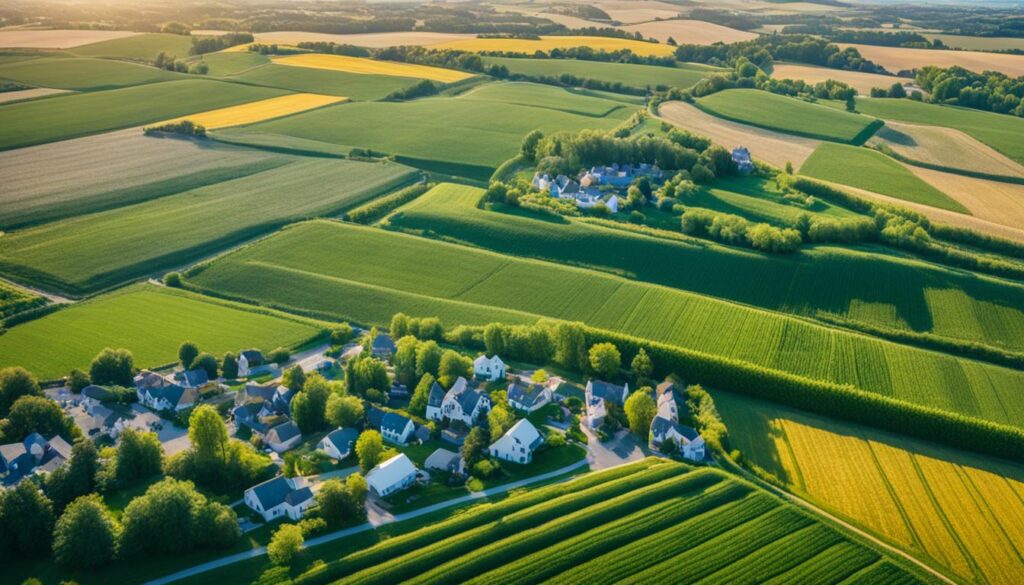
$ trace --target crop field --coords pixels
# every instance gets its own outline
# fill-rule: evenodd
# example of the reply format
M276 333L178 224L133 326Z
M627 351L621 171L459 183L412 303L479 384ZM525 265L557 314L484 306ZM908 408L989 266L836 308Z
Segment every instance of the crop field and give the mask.
M918 69L929 65L943 67L959 66L978 73L985 71L999 71L1011 77L1024 76L1024 55L1003 54L968 51L937 51L929 49L923 49L866 45L839 44L840 48L855 47L863 57L885 67L888 71L896 73L902 70Z
M233 76L254 68L267 65L271 62L268 56L253 52L245 51L237 52L223 51L209 53L196 58L208 66L208 76Z
M285 91L271 88L251 86L208 80L188 79L105 91L53 97L43 100L16 103L0 106L0 124L5 130L0 136L0 150L33 145L141 125L197 112L283 95Z
M0 228L7 230L18 227L135 203L254 173L285 162L285 158L259 151L229 147L210 142L168 137L145 136L135 128L65 141L0 152L0 174L5 179L0 198Z
M192 114L156 124L171 123L186 120L199 124L210 130L250 124L291 115L319 108L348 100L343 97L304 93L285 95L209 111Z
M669 573L681 582L718 581L743 574L750 582L801 580L813 577L816 582L836 582L877 566L888 566L909 582L918 582L918 576L876 551L852 540L749 484L712 469L696 469L663 460L647 460L621 468L588 475L569 483L542 488L496 503L477 506L447 520L379 542L314 568L298 578L305 585L364 583L432 583L455 582L476 584L535 583L643 583ZM833 563L825 559L843 552L844 563Z
M1024 227L1024 184L1003 182L976 178L919 167L909 166L910 170L923 181L954 196L956 200L967 208L971 214L981 219L1020 230Z
M585 322L593 326L744 361L812 378L849 384L899 399L1000 422L1024 425L1024 395L1016 391L1024 382L1022 372L884 341L792 317L594 271L523 259L371 228L321 221L301 224L221 258L190 273L190 282L200 288L324 318L345 319L367 324L385 324L395 312L441 318L446 324L479 324L499 320L521 322L546 317ZM877 289L890 285L874 271L874 279L857 290ZM663 270L673 263L663 256L649 255L645 259ZM524 239L506 227L492 237ZM850 280L849 276L834 284L838 295L849 294L841 286ZM559 232L559 225L539 221L541 228ZM750 283L751 271L733 276ZM910 289L902 294L922 295L922 289ZM953 291L950 298L960 302L963 296ZM528 283L530 294L522 294L524 283ZM522 242L525 248L538 242Z
M338 71L349 73L424 79L445 83L452 83L473 77L474 74L443 68L406 63L383 61L371 59L338 55L314 54L300 54L274 58L272 62L283 65Z
M733 89L718 92L699 99L697 103L700 108L710 113L733 121L808 137L848 143L863 143L881 123L870 117L837 110L790 97L752 89Z
M614 0L597 3L597 7L609 15L613 20L628 24L678 17L681 11L681 7L671 3L654 0Z
M180 58L187 58L192 45L191 36L162 33L147 33L103 41L76 47L73 52L77 56L147 61L153 61L161 52Z
M987 37L945 34L923 33L923 35L930 40L939 39L948 47L959 48L975 51L999 51L1013 49L1024 50L1024 39L1008 37Z
M4 64L0 64L0 78L5 78L29 85L72 90L86 90L105 89L178 79L184 79L183 75L140 64L118 61L87 58L41 58Z
M65 49L105 41L135 36L140 33L125 31L111 31L76 29L57 29L53 30L9 30L0 32L0 47L9 48Z
M771 76L778 79L802 80L808 83L813 84L832 79L843 82L857 89L860 94L869 95L872 88L879 87L889 89L894 83L906 81L900 78L886 75L796 64L784 63L775 63L772 67Z
M410 86L416 83L415 79L378 75L357 74L304 67L295 67L270 63L247 70L236 76L229 78L248 83L303 92L343 96L356 100L365 100L369 101L381 99L396 91Z
M868 529L901 548L928 559L957 578L968 582L1009 585L1017 582L1024 569L1024 467L828 419L726 393L715 392L716 403L729 428L734 447L740 449L746 458L776 475L791 490Z
M900 199L968 214L967 208L951 197L919 178L901 163L885 155L870 149L826 142L820 145L811 156L800 168L800 174L830 182L848 185Z
M714 70L699 65L680 64L676 67L667 67L633 64L600 62L596 61L485 57L484 61L488 64L504 65L513 73L540 77L544 76L557 77L562 74L568 74L580 77L600 80L611 83L620 82L624 85L637 88L656 87L660 85L685 88L691 86Z
M938 126L907 124L899 122L887 122L869 141L869 145L884 147L911 161L915 161L954 172L965 171L1004 177L1024 178L1024 166L1008 158L999 152L960 130Z
M16 286L0 281L0 326L3 326L3 319L20 312L47 304L46 298Z
M680 44L710 45L717 42L732 43L749 40L757 37L756 33L739 30L704 21L679 19L647 22L619 27L628 32L639 32L646 38L656 38L664 44L670 37Z
M323 159L305 159L257 173L132 205L37 226L4 235L0 240L0 269L15 277L79 294L89 292L166 268L174 267L272 230L291 221L335 214L412 180L413 170L400 165Z
M432 46L451 41L476 38L474 34L413 31L354 34L342 34L320 33L304 31L273 31L269 32L256 33L254 36L257 43L296 44L302 42L333 42L337 44L349 44L363 47L378 48L407 45L426 46Z
M133 353L135 366L142 369L175 362L178 348L183 341L191 340L204 350L219 356L228 351L235 352L248 347L269 349L298 345L316 336L326 325L310 320L208 298L179 290L146 285L138 285L70 306L49 315L13 327L0 337L0 367L21 365L43 379L53 379L65 376L73 368L87 369L91 359L105 347L129 349Z
M858 218L858 214L841 207L818 200L811 206L800 206L789 203L778 193L768 181L753 179L749 177L739 177L716 181L715 186L701 191L687 200L687 207L697 207L741 216L756 222L765 222L781 225L792 225L803 213L814 217L826 216L838 219Z
M674 54L675 47L666 44L654 43L610 37L566 36L543 36L539 39L503 38L478 38L464 39L446 42L431 46L437 49L449 49L474 52L493 52L497 51L532 55L537 51L549 52L553 49L564 49L585 46L597 50L613 51L627 49L638 55L645 56L668 56Z
M50 88L34 88L7 92L0 92L0 104L16 101L32 99L54 95L67 92L67 90L54 89Z

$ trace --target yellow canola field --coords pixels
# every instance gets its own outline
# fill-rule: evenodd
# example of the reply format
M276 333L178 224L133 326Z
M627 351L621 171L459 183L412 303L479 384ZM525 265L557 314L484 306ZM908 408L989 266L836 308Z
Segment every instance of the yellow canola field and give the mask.
M184 116L156 124L155 126L186 120L202 125L209 130L254 123L297 113L348 100L344 97L305 93L298 93L258 101Z
M472 77L474 75L460 71L416 64L403 63L348 56L308 53L275 58L272 61L277 64L310 68L323 69L356 74L367 74L424 79L445 83L451 83Z
M652 43L620 38L581 36L542 36L540 40L499 38L478 38L453 41L431 46L436 49L449 49L478 52L499 51L531 54L538 50L546 52L556 48L561 49L585 46L597 50L613 51L627 49L638 55L645 56L668 56L674 54L675 47L666 44Z

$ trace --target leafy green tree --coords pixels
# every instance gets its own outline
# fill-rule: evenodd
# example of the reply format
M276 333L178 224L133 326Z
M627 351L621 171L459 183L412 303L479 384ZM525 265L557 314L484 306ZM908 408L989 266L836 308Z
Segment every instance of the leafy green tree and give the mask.
M458 377L470 378L473 374L473 363L471 359L453 350L445 350L442 355L438 370L439 375L438 377L442 386L449 387L455 382Z
M196 457L196 461L199 466L207 469L214 468L227 461L229 436L226 425L215 408L207 403L199 406L193 411L189 420L189 438Z
M133 380L134 372L133 356L129 350L105 348L92 361L90 367L90 378L93 384L102 385L111 385L130 386Z
M657 405L652 397L650 388L645 388L634 392L627 399L624 406L625 414L631 431L639 437L644 438L648 436L651 423L657 412Z
M267 552L271 562L276 565L287 566L292 564L300 555L304 541L302 530L299 526L292 524L283 524L276 531L267 547Z
M543 384L549 381L549 376L546 370L542 369L537 369L531 376L531 381L535 383Z
M381 457L384 451L384 447L383 440L379 432L372 430L367 430L360 435L356 443L355 448L361 469L364 474L381 462Z
M282 377L282 384L295 391L302 390L306 380L306 374L299 365L295 365L285 371Z
M347 323L342 323L331 330L330 337L330 343L333 345L342 345L351 340L353 333L352 327Z
M326 421L326 410L328 399L331 395L330 384L320 374L312 374L304 385L304 389L292 399L291 408L292 417L303 433L312 433L322 430Z
M378 359L370 357L363 357L354 365L355 377L355 393L359 395L364 395L369 389L374 389L380 392L386 392L390 386L390 382L387 371L387 365L382 361Z
M169 554L178 553L210 547L220 547L232 545L241 535L235 514L228 506L210 501L196 490L192 482L167 478L150 486L143 495L132 500L126 507L122 516L123 531L121 542L121 550L125 557L150 553Z
M462 446L461 453L467 466L471 467L485 455L488 444L488 437L484 430L479 426L475 426L468 434Z
M416 378L416 352L419 342L414 336L408 335L399 338L396 342L396 350L392 358L396 379L403 384L408 385L412 384Z
M115 457L115 475L120 486L125 487L138 481L155 475L161 471L163 460L163 449L156 434L151 432L143 432L129 428L121 433Z
M282 365L290 359L291 354L287 349L279 347L266 354L267 361L278 365Z
M521 143L521 148L520 150L523 157L529 161L532 161L536 159L538 145L544 136L542 132L538 130L533 130L524 137Z
M348 476L346 480L346 487L348 491L350 512L355 518L364 518L366 514L365 503L368 491L368 486L364 477L360 474L355 473Z
M635 379L638 384L649 379L654 369L653 364L645 349L640 348L638 352L634 357L631 363L631 369Z
M20 481L13 490L9 490L3 497L3 505L0 511L0 534L5 536L9 549L18 555L31 556L43 555L50 550L54 522L52 504L32 481Z
M444 328L440 319L433 317L420 319L415 334L418 338L425 340L432 340L439 341L443 339L444 335ZM412 329L413 325L410 321L410 328Z
M427 373L437 376L443 351L435 341L430 340L419 344L416 351L416 376L422 376Z
M36 432L46 437L58 434L70 440L80 433L74 422L55 401L47 397L29 395L20 397L11 407L6 419L0 422L0 429L3 433L5 442L21 441L32 432Z
M364 416L364 408L362 403L358 398L351 396L343 396L336 393L332 393L327 400L326 407L326 418L331 425L337 427L358 427Z
M606 379L612 379L618 375L621 364L621 355L617 347L611 343L606 342L596 344L591 347L589 353L589 362L592 369L600 376Z
M79 393L90 384L89 376L83 371L77 368L72 370L67 377L67 385L70 392L75 393Z
M435 382L435 378L430 373L426 373L420 380L413 393L408 407L410 412L418 416L425 416L431 387Z
M365 516L364 504L367 489L365 479L357 473L349 476L344 482L339 479L330 479L323 484L317 495L318 508L322 517L332 526L337 526L348 520L360 519Z
M94 568L108 564L115 556L121 528L108 511L101 497L95 493L78 498L68 506L57 522L54 533L53 548L54 559L58 563L65 566L82 569Z
M490 438L492 442L496 441L500 438L515 424L516 420L515 416L506 406L495 406L488 414L488 426L490 430Z
M193 363L199 354L199 349L192 341L185 341L180 346L178 352L179 361L184 369L187 370L192 369Z
M95 490L97 473L99 469L99 459L97 450L94 443L86 438L75 442L72 448L71 457L67 464L58 468L46 476L44 491L58 512L63 510L75 499L90 493Z
M582 371L586 368L587 362L586 337L582 323L557 323L553 330L553 336L555 348L555 361L562 366L575 370Z
M397 339L405 336L409 334L409 317L403 313L396 313L390 321L389 332L393 339Z
M218 361L211 353L202 352L196 357L192 363L192 369L200 369L205 371L210 380L215 380L218 376Z
M221 367L221 372L224 378L230 380L236 379L238 376L238 365L236 357L232 352L226 352L222 360Z
M486 352L491 355L499 355L507 353L507 348L506 341L508 334L508 327L499 323L490 323L485 326L483 332L483 339Z
M23 396L43 396L42 391L35 376L23 368L19 367L10 367L0 370L0 418L6 417L14 403Z

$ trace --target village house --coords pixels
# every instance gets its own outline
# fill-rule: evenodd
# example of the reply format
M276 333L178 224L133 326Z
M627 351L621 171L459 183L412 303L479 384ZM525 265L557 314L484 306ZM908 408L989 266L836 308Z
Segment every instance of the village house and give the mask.
M334 459L341 460L346 458L353 453L355 443L358 439L360 432L353 428L338 428L327 434L318 444L317 449Z
M193 370L178 371L173 374L173 381L179 384L185 388L200 388L210 382L208 374L205 369L191 369Z
M544 384L535 383L520 379L516 379L510 383L507 389L507 398L509 405L518 410L531 413L541 408L552 401L552 392L549 386Z
M433 470L460 476L465 475L465 462L461 455L455 452L442 448L438 448L425 460L424 467L428 470Z
M741 146L732 150L731 156L732 160L736 165L738 172L742 174L751 174L755 169L749 150L745 147Z
M385 360L390 359L396 349L396 345L389 335L380 333L371 341L371 353L373 357Z
M705 455L705 445L703 439L695 429L679 423L679 413L677 401L678 389L674 383L667 381L658 385L656 390L657 398L657 414L652 420L650 430L650 444L652 448L660 450L665 441L672 440L684 458L695 461L701 461Z
M474 376L477 380L486 381L496 381L504 378L506 373L506 366L499 356L495 355L489 358L484 355L480 355L474 361Z
M533 452L543 443L544 439L534 425L526 419L520 419L500 438L491 445L488 450L490 456L510 462L522 464L531 463Z
M628 384L620 386L599 380L593 379L587 382L585 390L585 404L587 412L588 425L591 429L596 429L603 425L607 412L607 401L622 407L629 393Z
M581 173L577 180L564 175L559 175L553 179L547 174L535 173L532 182L533 187L539 191L549 193L552 197L574 201L579 208L592 208L603 204L613 213L618 213L621 203L620 195L635 181L643 176L654 182L661 182L664 178L664 174L656 164L644 163L637 165L615 163L610 166L595 166Z
M31 433L23 441L8 444L0 445L0 482L4 487L13 486L29 475L50 473L65 464L71 457L71 445L58 435L48 440L38 433Z
M148 370L143 370L133 380L138 398L140 403L156 411L172 410L179 411L192 407L198 399L198 392L193 388L186 388Z
M446 419L450 421L459 421L468 427L473 425L479 417L489 412L491 405L490 400L483 392L470 387L466 379L460 376L445 394L440 408L430 409L428 396L428 418L438 421ZM431 395L434 391L432 386Z
M263 440L266 445L274 451L279 454L283 453L295 447L302 439L301 432L297 425L289 419L284 420L286 421L273 427L263 436Z
M266 522L285 516L294 521L300 520L307 509L315 503L315 496L303 477L287 478L281 475L274 478L247 489L244 494L244 501L247 506L262 516Z
M411 486L416 480L417 469L410 459L404 454L399 454L377 465L366 474L365 479L370 490L379 497L384 497Z
M386 412L381 420L380 427L380 433L384 439L399 445L406 445L412 435L415 431L415 425L411 419L397 413L391 412Z
M265 358L259 350L253 349L241 350L237 359L238 373L238 377L248 377L256 374L259 370L268 367Z
M436 380L431 386L428 396L428 400L426 410L426 417L431 420L440 421L442 418L441 410L446 392Z

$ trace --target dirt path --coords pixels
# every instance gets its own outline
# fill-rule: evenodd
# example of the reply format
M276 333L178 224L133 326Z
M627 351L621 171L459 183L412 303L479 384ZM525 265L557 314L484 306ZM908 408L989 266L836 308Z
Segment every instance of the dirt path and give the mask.
M28 286L5 279L0 278L0 281L10 286L17 288L22 289L46 298L50 302L56 304L70 304L76 302L76 300L71 298L62 296L48 291Z

